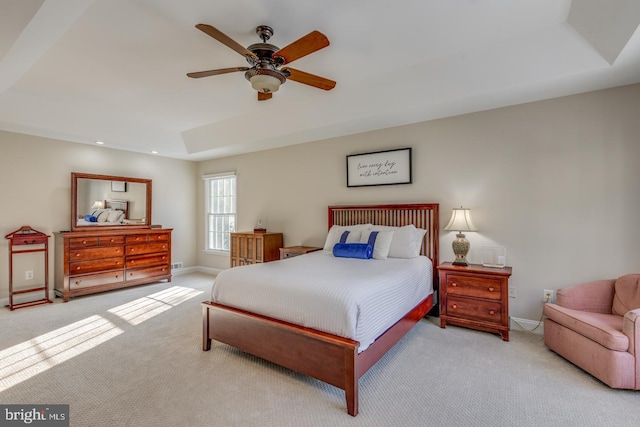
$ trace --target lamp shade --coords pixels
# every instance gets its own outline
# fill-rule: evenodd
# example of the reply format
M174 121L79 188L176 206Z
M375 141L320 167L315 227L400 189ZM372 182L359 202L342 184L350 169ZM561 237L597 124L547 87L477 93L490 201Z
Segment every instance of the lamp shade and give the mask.
M466 209L462 208L454 208L449 222L446 226L444 230L451 231L456 231L460 232L471 231L479 231L475 225L472 220L470 213L470 209Z
M91 209L100 209L104 208L104 204L103 201L98 201L100 200L96 201L95 201L92 206Z

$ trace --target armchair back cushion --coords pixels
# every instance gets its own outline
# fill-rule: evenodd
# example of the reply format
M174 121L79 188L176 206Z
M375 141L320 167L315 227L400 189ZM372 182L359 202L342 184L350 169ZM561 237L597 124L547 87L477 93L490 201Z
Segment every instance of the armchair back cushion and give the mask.
M609 279L605 280L599 280L563 288L557 290L557 304L567 308L595 313L611 314L614 294L615 279Z
M612 313L622 317L629 311L640 308L640 274L630 274L619 277L614 284L615 290L612 307Z

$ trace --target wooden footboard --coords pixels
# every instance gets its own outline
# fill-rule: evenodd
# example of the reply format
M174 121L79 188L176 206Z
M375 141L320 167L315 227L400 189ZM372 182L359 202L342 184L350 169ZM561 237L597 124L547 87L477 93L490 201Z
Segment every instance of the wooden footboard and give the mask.
M202 303L203 309L203 351L210 351L212 339L230 345L248 353L343 389L345 393L348 414L355 416L358 412L358 379L409 331L433 307L433 299L430 295L380 337L366 350L358 354L359 343L355 341L226 306L206 301Z

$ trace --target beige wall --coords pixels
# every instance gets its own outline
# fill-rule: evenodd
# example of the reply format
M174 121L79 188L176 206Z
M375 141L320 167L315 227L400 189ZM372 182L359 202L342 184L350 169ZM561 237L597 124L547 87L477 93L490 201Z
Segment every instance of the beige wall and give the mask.
M267 222L268 229L284 231L286 245L322 245L326 232L326 207L334 203L440 202L442 225L446 224L452 207L463 205L470 208L480 232L466 234L471 242L470 261L479 262L482 245L505 245L508 263L514 268L511 285L516 287L517 298L510 300L510 315L517 318L539 319L543 287L553 289L581 281L640 271L640 230L636 216L640 209L640 167L640 122L636 117L640 104L640 85L625 87L460 116L272 150L196 163L0 131L0 232L2 236L26 224L48 233L69 228L70 171L142 177L153 179L153 222L173 228L173 260L184 262L185 267L227 268L228 257L204 254L204 218L202 174L232 171L238 172L239 229L251 229L259 218ZM413 184L381 187L346 188L345 155L401 147L413 147ZM8 247L6 239L0 237L0 300L8 295ZM454 258L450 245L455 233L441 231L442 261ZM53 278L53 253L49 261Z
M511 317L537 320L541 313L543 288L554 289L581 281L618 276L630 272L640 272L640 229L637 218L640 207L640 119L640 84L438 120L199 163L197 175L233 171L238 173L238 229L251 229L259 218L266 220L269 230L285 232L285 245L322 245L327 230L326 207L333 203L440 202L442 227L446 225L452 208L461 205L471 208L479 232L466 234L471 243L470 262L480 262L480 250L483 245L501 245L507 247L507 262L514 268L510 284L516 288L517 297L509 300ZM413 147L413 184L381 187L346 188L345 155L401 147ZM198 266L226 269L229 258L203 253L203 201L198 196L197 225ZM441 230L441 261L453 260L451 243L455 233ZM197 195L203 195L202 179L197 179Z
M196 219L195 200L196 163L154 156L114 150L108 148L74 143L0 131L0 299L8 297L8 241L3 237L23 225L29 225L52 236L50 240L50 283L53 284L54 258L53 253L53 232L70 228L70 172L81 172L145 178L153 180L153 192L152 215L153 223L173 228L173 262L182 261L185 267L193 266L197 263L196 248L194 244L196 230L193 224ZM22 267L37 270L34 282L26 282L25 286L42 282L37 264L33 267ZM24 272L16 271L14 283L22 281ZM17 260L29 255L20 255Z

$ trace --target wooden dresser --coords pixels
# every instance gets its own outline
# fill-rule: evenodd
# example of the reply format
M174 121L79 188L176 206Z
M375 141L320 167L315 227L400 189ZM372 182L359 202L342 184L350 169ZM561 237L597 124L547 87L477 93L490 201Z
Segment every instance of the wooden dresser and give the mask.
M55 233L55 294L62 297L66 303L70 297L90 294L163 280L171 281L171 229L137 229L126 230L88 231Z
M511 267L499 268L485 267L481 265L457 266L450 263L442 263L438 268L439 274L440 304L440 321L442 329L448 324L466 327L484 331L499 333L504 341L509 341L508 288L508 280L512 272Z
M246 232L231 233L230 262L230 266L233 267L245 265L272 261L280 259L280 248L283 247L283 234L270 232L260 233Z

